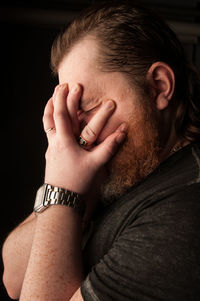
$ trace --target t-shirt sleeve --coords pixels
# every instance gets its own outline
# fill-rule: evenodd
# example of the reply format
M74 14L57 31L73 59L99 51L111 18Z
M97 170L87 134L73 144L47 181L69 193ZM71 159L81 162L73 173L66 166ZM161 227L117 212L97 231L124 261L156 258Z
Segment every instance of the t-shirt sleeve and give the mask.
M200 254L199 249L200 241L199 228L200 206L195 197L199 197L200 189L198 184L197 194L192 188L179 194L174 197L170 197L170 201L166 199L162 203L162 205L158 204L146 209L138 216L136 220L129 224L115 241L106 255L93 268L85 280L82 284L81 289L83 299L87 301L108 301L112 300L119 301L134 300L138 301L163 300L174 300L190 301L200 300ZM186 193L190 198L190 202L183 202L185 197L187 200Z

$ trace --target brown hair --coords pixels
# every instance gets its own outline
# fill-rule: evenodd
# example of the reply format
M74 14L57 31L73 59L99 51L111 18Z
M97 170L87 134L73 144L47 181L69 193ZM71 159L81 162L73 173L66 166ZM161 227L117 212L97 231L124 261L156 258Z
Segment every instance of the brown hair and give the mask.
M100 64L104 69L104 71L114 71L123 72L128 78L132 82L142 90L146 87L146 75L149 68L154 62L159 61L167 63L174 71L176 83L174 97L176 100L176 108L175 125L177 134L191 141L200 141L200 78L195 68L190 66L187 61L181 44L174 33L164 21L155 14L139 4L134 4L129 1L111 1L92 6L85 11L66 28L59 35L52 46L51 61L52 70L56 74L59 64L75 43L88 35L95 37L100 46Z

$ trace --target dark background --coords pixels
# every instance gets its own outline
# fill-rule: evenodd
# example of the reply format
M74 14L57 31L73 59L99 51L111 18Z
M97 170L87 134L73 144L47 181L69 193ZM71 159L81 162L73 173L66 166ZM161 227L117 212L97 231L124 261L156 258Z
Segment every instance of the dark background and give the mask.
M1 246L8 233L32 211L36 191L43 181L44 171L44 155L47 144L46 138L43 132L42 121L43 110L46 102L52 94L54 87L57 83L57 79L52 76L49 65L51 44L62 26L67 23L83 9L96 1L78 0L70 1L66 0L36 1L10 1L0 2L0 55L1 85L0 89L1 119L0 133L2 154L1 159L2 182L1 189L1 225L0 240ZM154 9L170 24L180 38L191 61L200 69L200 0L142 0L146 5ZM0 280L0 301L10 300ZM2 261L1 263L0 277L2 278Z

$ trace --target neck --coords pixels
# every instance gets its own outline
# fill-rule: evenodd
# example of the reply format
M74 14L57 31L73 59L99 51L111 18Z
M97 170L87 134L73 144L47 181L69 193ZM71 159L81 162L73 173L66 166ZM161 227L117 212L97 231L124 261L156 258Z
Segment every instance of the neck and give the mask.
M159 156L160 162L161 162L165 161L168 157L172 155L176 152L190 143L189 141L182 137L178 137L176 134L174 128L171 132L169 137L167 141L163 146Z

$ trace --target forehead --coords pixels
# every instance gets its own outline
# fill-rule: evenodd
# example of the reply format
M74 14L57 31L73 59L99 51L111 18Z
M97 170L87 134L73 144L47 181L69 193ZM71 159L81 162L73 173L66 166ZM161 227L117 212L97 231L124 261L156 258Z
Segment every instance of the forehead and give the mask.
M72 86L78 83L83 87L83 93L82 97L81 102L86 109L87 104L93 103L100 102L105 99L112 99L118 104L128 100L132 103L133 97L133 90L126 78L122 73L118 72L104 72L99 68L98 63L98 48L97 44L94 39L85 39L77 43L64 58L60 64L58 69L59 83L68 83L70 90Z
M91 79L94 75L100 72L97 65L97 47L95 41L88 39L84 39L73 46L71 50L67 54L61 62L58 69L59 82L61 84L66 81L70 84L77 83L77 80L84 82Z
M60 64L58 70L59 83L61 84L67 82L70 88L77 83L81 84L84 89L83 95L85 99L91 98L100 97L102 93L104 84L103 75L100 71L98 67L97 60L97 45L95 41L91 38L89 39L85 39L77 43L64 58Z

